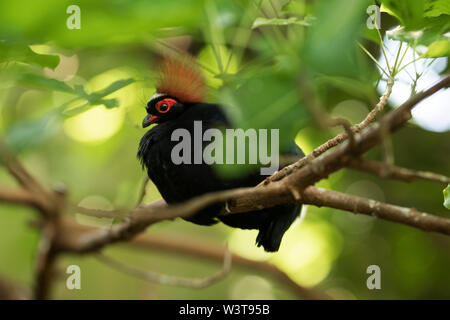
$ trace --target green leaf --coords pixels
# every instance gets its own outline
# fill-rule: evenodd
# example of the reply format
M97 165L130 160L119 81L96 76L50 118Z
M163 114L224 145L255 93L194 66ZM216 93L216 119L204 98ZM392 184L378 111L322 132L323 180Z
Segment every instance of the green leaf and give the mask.
M89 102L85 103L80 106L79 106L65 110L62 113L64 117L70 117L75 116L90 109L92 106Z
M364 99L375 99L375 94L374 89L372 84L367 82L363 82L363 81L347 77L331 76L320 76L316 79L318 84L326 84L331 85L348 93L348 94L357 96Z
M0 29L3 36L12 39L19 37L38 43L50 42L65 48L77 48L91 46L98 48L105 44L120 45L124 43L137 43L150 37L159 35L170 28L182 26L186 31L201 27L204 22L200 13L204 10L204 0L176 0L176 7L172 1L140 0L130 1L116 1L100 0L96 1L82 0L73 2L67 1L41 0L22 0L20 1L1 1L0 12ZM75 3L81 7L81 29L68 29L65 24L69 16L66 12L69 5Z
M96 100L100 98L102 98L120 89L134 82L135 80L131 78L127 78L129 79L124 79L118 80L114 82L105 88L98 91L94 92L89 95L89 100L95 101Z
M413 47L415 47L418 45L430 46L434 42L442 40L446 40L449 38L445 35L450 29L450 20L447 16L443 15L438 17L428 18L425 19L426 27L419 30L415 30L409 31L403 27L399 27L391 31L387 31L386 34L390 39L405 41Z
M49 78L43 76L32 74L23 74L19 79L19 83L24 85L28 85L46 89L70 93L75 93L73 88L68 85L64 82L55 79Z
M295 136L297 132L307 124L309 120L309 113L299 100L298 91L295 80L286 74L278 72L264 72L240 82L237 89L224 89L221 96L225 106L229 105L239 111L239 115L236 119L236 127L245 129L249 128L280 129L280 148L287 146Z
M107 108L112 108L120 106L117 99L103 99L104 97L109 95L122 88L134 82L135 80L131 78L123 79L115 81L105 88L94 92L88 95L87 99L90 106L103 105ZM90 108L85 109L81 109L80 113L87 110ZM72 109L72 113L74 112Z
M366 27L366 23L365 9L369 2L358 0L348 0L343 6L342 1L334 0L329 0L324 2L319 2L316 11L317 20L308 31L307 40L304 47L303 58L307 61L308 65L320 73L331 75L358 75L355 56L357 51L355 47L361 30Z
M430 17L436 17L444 14L446 15L450 15L450 1L446 0L433 0L426 3L425 16Z
M93 106L98 105L103 105L107 108L111 108L118 107L119 104L117 99L103 99L103 98L128 85L134 82L135 80L131 78L118 80L112 83L103 89L94 92L90 94L87 93L83 86L77 85L73 88L64 82L54 79L32 74L26 74L20 77L19 81L21 84L34 86L40 88L70 93L75 95L82 99L87 100L87 103L77 107L66 110L62 109L64 115L68 117L73 116L88 110Z
M116 107L120 106L119 105L119 103L117 99L100 99L96 100L91 100L88 102L76 107L68 109L64 111L63 112L63 116L67 118L68 117L72 117L84 112L90 109L94 106L99 105L103 105L108 109Z
M443 191L444 199L444 204L443 202L444 207L445 207L450 210L450 183Z
M99 104L100 104L104 105L107 108L114 108L119 106L119 103L117 99L101 99L100 101L99 99Z
M272 134L272 129L278 130L279 138L279 151L282 153L286 150L291 148L294 142L294 139L299 130L306 126L309 122L310 118L308 110L304 106L299 96L297 85L294 78L287 74L271 70L271 72L265 71L260 71L258 75L253 77L243 79L237 79L234 88L226 87L222 89L220 98L223 104L227 106L227 110L234 119L235 127L245 130L250 129L264 129L268 131L268 136ZM224 165L217 165L218 174L230 177L234 175L238 175L247 170L252 166L240 165Z
M57 132L58 118L54 112L50 113L37 119L20 121L14 124L5 134L5 138L9 145L11 145L15 152L19 152L23 150L27 150L43 142Z
M259 17L253 22L252 29L254 29L263 26L283 26L295 24L297 25L310 26L310 24L304 20L301 20L296 17L292 17L284 19L280 18L265 18Z
M56 55L40 54L36 53L29 48L29 46L20 44L9 44L5 42L0 42L0 62L17 61L26 63L31 64L36 64L42 67L48 67L52 69L56 68L60 61L60 57Z
M382 11L394 16L399 19L403 26L408 30L415 30L419 29L423 26L423 22L424 12L426 0L382 0Z
M292 14L304 16L306 12L306 3L305 5L304 1L300 1L290 0L283 6L281 11L287 13Z
M362 30L361 31L361 37L363 37L368 40L373 42L379 45L381 44L380 39L380 38L376 29L372 29L366 28Z
M425 54L424 57L428 58L432 58L450 56L450 40L440 40L442 41L437 41L432 43Z

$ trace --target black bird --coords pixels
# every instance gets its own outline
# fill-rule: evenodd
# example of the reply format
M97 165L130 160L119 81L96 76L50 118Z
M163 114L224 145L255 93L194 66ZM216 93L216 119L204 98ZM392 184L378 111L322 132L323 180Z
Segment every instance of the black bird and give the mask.
M138 156L143 166L147 168L148 175L158 189L165 201L170 204L179 203L206 193L234 188L255 186L265 178L256 171L239 178L228 179L218 176L213 167L204 163L198 164L174 164L171 155L173 147L180 142L171 140L172 132L176 129L183 128L194 134L194 121L201 121L203 132L210 128L231 128L232 124L219 105L202 102L206 94L206 87L203 77L190 60L180 61L165 59L157 85L157 93L149 100L146 108L147 112L142 124L144 128L154 123L159 123L146 132L139 144ZM266 251L273 252L278 251L282 238L284 234L300 213L301 205L281 205L256 211L226 215L218 215L222 205L218 204L207 207L196 214L185 219L200 225L212 225L220 221L232 227L246 229L258 229L259 233L256 240L257 247L262 246ZM290 155L304 156L301 150L295 145ZM209 143L203 142L203 148Z

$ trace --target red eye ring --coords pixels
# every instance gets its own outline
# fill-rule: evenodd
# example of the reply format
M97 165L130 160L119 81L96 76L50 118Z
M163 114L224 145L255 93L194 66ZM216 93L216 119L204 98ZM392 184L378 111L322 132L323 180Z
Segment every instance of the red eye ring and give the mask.
M156 110L160 113L165 113L169 112L171 108L176 102L175 100L170 98L166 98L158 102L155 107L156 107Z

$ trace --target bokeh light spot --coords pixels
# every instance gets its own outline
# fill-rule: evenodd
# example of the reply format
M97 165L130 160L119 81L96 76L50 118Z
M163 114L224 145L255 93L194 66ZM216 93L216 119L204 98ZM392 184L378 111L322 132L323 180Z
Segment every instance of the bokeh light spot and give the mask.
M126 109L136 105L138 99L138 95L136 91L136 87L131 84L103 98L106 99L117 99L119 103L119 107L108 109L103 106L96 106L91 109L71 118L67 119L64 124L64 131L71 138L80 142L89 143L99 143L103 142L111 137L119 131L123 124L126 112ZM112 69L91 79L88 84L92 92L103 89L115 81L129 78L133 78L134 74L125 69Z
M64 123L64 131L71 138L80 142L93 143L99 143L104 141L111 137L119 130L122 125L124 117L123 109L117 108L109 110L102 106L98 106L71 118L67 119Z
M257 230L247 230L235 229L231 234L229 240L229 244L230 250L238 254L250 259L257 260L266 260L272 255L266 252L261 248L255 247L255 240L259 231Z
M241 279L231 287L230 293L231 299L238 300L267 300L275 298L272 291L272 285L266 280L260 277L256 276L246 276Z
M295 281L304 286L315 286L326 278L331 269L333 262L342 250L342 239L340 233L332 226L325 222L305 220L300 224L296 225L285 234L279 253L275 255L271 261L284 271Z

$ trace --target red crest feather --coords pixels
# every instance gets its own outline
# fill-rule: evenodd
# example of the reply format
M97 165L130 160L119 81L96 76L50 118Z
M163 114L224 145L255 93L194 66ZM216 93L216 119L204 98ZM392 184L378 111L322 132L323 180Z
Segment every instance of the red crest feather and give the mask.
M185 58L181 61L168 58L164 58L159 77L156 84L157 93L167 94L176 98L183 102L200 102L204 101L207 91L207 87L203 75L196 65L192 58Z

